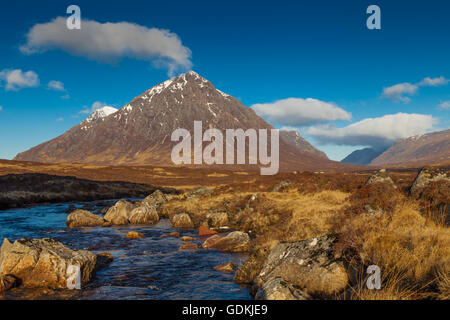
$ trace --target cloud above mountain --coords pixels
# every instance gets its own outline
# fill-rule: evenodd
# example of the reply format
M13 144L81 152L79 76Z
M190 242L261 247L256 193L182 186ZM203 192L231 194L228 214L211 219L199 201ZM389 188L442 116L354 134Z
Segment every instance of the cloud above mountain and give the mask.
M63 83L60 81L53 80L49 82L47 86L48 89L58 91L66 91L64 87L64 83Z
M326 102L311 98L304 99L302 98L289 98L287 99L279 100L272 103L256 104L252 105L251 107L257 114L273 124L297 127L306 126L333 121L341 120L350 121L352 117L352 114L332 103Z
M411 100L409 96L416 94L418 92L419 88L424 86L433 87L440 86L448 84L450 80L446 79L445 77L441 76L442 77L433 78L427 77L418 83L414 84L407 82L394 85L389 87L383 88L382 97L391 100L395 102L402 102L407 103Z
M165 29L151 28L128 22L110 23L102 23L91 20L82 20L81 30L69 30L66 26L66 18L59 17L47 23L35 24L26 35L27 42L19 49L25 54L32 54L54 49L62 50L76 56L84 57L102 62L113 63L127 57L143 60L152 61L155 66L168 68L170 74L177 70L185 70L192 68L191 55L191 50L183 45L178 35Z
M17 91L23 88L27 88L36 87L40 85L39 77L34 71L30 71L24 72L20 69L16 69L12 70L10 69L6 69L0 72L0 83L5 86L6 91Z
M359 146L385 147L391 145L398 140L432 131L438 120L430 115L398 113L397 114L387 115L377 118L368 118L345 127L339 128L333 125L324 125L309 127L308 134L314 137L321 144L329 144Z

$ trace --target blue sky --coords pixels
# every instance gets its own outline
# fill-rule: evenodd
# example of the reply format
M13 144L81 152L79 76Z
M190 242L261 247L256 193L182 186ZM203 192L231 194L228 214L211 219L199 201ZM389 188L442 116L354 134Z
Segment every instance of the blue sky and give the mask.
M0 13L0 133L0 158L12 159L17 153L61 134L88 116L83 112L98 101L119 108L149 88L168 78L167 60L181 72L191 68L210 81L219 89L234 96L272 122L277 127L295 127L306 138L333 159L340 160L352 151L363 146L380 146L407 135L450 128L450 16L450 3L446 1L279 1L275 2L253 1L172 1L165 3L158 1L19 1L3 3ZM46 24L58 17L67 17L66 8L72 4L80 5L82 18L99 24L125 22L151 29L167 30L181 42L170 40L174 47L154 53L153 42L140 44L151 56L122 52L109 60L85 44L82 53L69 50L62 39L51 47L44 43L40 34L31 39L26 35L37 24ZM366 26L366 8L375 3L381 8L381 30L368 30ZM40 50L31 54L19 49L37 42ZM315 110L310 121L303 121L311 110ZM172 62L168 57L176 56L178 60Z

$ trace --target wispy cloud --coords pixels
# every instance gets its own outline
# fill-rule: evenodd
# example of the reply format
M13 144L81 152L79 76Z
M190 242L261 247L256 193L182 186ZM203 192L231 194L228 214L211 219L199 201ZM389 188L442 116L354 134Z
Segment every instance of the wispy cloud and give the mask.
M95 111L104 107L111 106L108 104L103 102L97 101L90 106L84 106L82 110L78 113L83 114L90 114Z
M310 98L305 99L301 98L289 98L270 103L252 105L251 108L259 115L273 124L298 127L311 125L330 121L343 120L349 121L352 117L351 113L348 112L334 104Z
M419 87L428 86L434 86L432 87L440 86L448 84L450 80L446 79L445 77L441 76L442 77L433 78L427 77L418 83L414 84L407 82L394 85L389 87L383 88L382 97L391 100L395 102L402 102L407 103L411 100L409 96L416 94L418 91Z
M450 100L446 101L444 101L439 104L438 109L445 110L450 109Z
M412 136L426 133L432 131L438 120L430 115L398 113L398 114L387 115L377 118L368 118L350 125L342 128L338 128L332 125L327 125L317 126L309 128L308 133L316 138L320 144L328 144L330 143L340 145L362 146L383 147L392 145L395 141Z
M62 117L60 117L55 120L58 122L60 122L64 121L64 118Z
M0 82L5 84L5 89L8 91L17 91L24 88L36 87L40 85L40 81L38 75L34 71L30 71L24 72L20 69L5 69L0 72Z
M64 88L64 83L63 83L60 81L53 80L49 82L47 86L48 89L58 91L66 91L65 86Z
M25 54L31 54L53 49L59 49L74 55L104 62L116 62L125 57L130 57L145 60L152 61L155 66L168 68L170 74L179 69L190 69L192 66L190 49L184 46L177 34L173 33L168 30L155 28L149 28L132 23L125 22L113 23L102 23L91 20L82 20L82 29L75 32L66 28L66 19L61 16L47 23L37 24L32 27L27 35L27 43L19 48Z

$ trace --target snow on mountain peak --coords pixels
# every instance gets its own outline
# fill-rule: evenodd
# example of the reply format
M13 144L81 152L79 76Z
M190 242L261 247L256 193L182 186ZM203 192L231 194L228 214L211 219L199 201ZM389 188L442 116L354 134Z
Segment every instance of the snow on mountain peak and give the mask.
M118 111L119 110L110 106L105 106L103 107L98 109L93 112L86 120L87 123L95 121L102 119Z

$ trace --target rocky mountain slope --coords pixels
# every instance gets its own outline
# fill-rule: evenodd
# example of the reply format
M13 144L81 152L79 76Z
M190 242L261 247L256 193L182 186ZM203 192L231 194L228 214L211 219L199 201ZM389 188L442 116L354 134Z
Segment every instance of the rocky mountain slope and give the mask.
M106 165L155 165L172 166L171 151L176 142L171 142L171 133L178 128L184 128L193 134L194 120L203 121L203 131L208 128L227 129L273 129L273 127L261 118L251 109L246 107L235 98L216 89L210 81L191 71L168 80L151 88L114 113L97 115L89 118L60 136L17 155L15 160L51 163L84 163ZM348 169L345 165L331 161L309 150L303 151L280 139L280 170L339 170Z
M371 162L371 165L381 166L394 165L420 165L438 163L444 163L450 160L450 130L449 130L420 135L401 140L395 144Z
M309 152L323 158L328 159L327 155L323 152L317 149L313 146L296 131L295 130L289 131L285 130L281 130L280 133L280 138L285 140L286 142L292 146L296 147L299 151Z
M346 157L340 162L345 163L364 165L369 165L371 162L373 160L386 150L386 148L380 149L369 148L365 148L363 149L357 150L353 152Z

